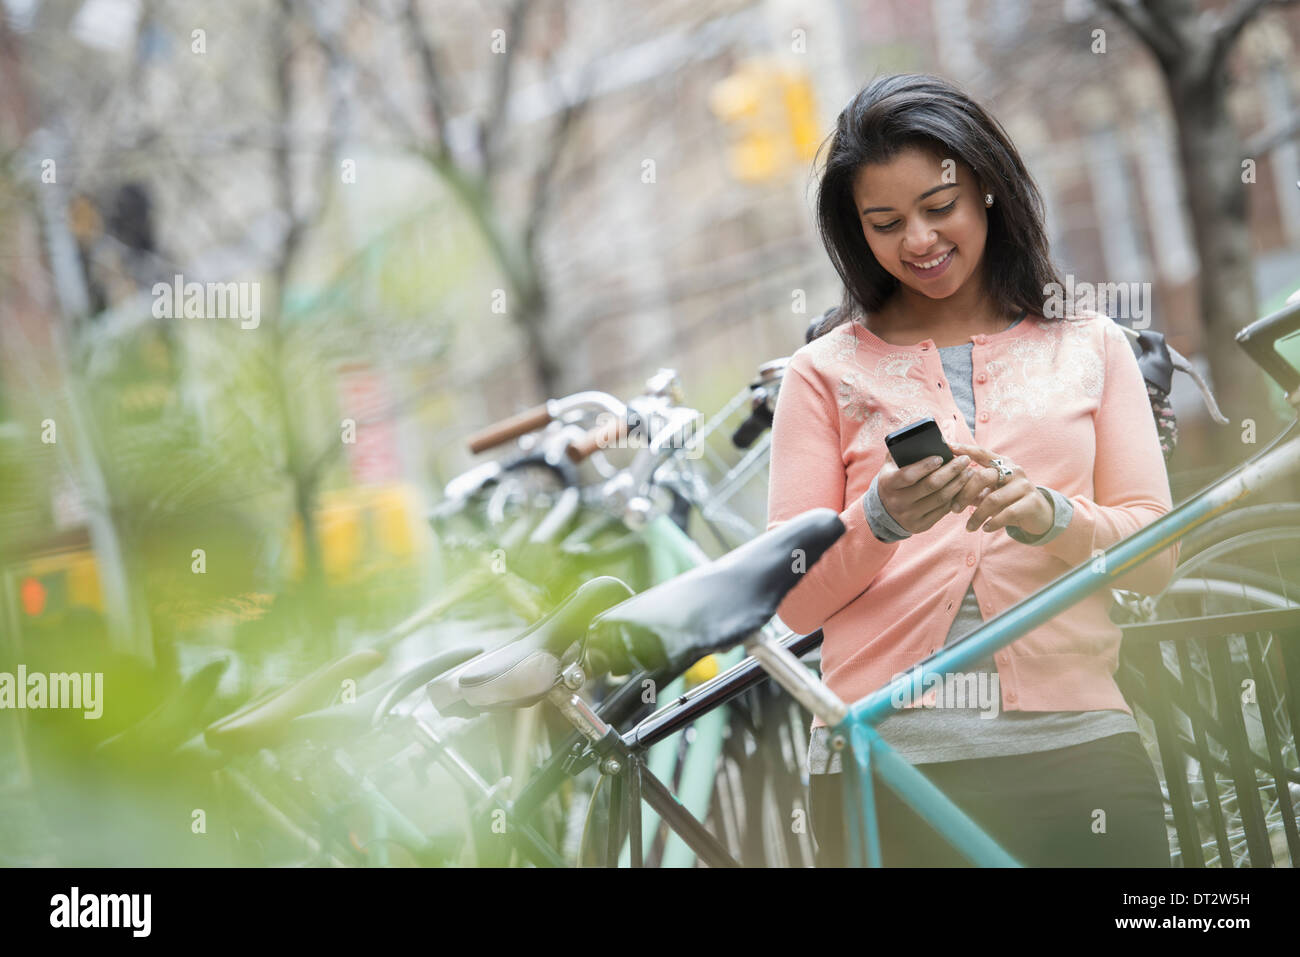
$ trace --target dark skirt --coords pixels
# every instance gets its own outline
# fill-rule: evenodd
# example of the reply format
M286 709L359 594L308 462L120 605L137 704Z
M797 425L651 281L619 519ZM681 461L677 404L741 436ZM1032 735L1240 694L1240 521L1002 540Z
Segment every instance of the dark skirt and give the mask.
M1150 760L1137 734L1128 732L1043 752L919 765L915 766L1023 865L1034 867L1170 867L1170 854L1162 794ZM884 867L972 866L884 785L877 780L875 794ZM845 866L846 858L841 774L812 774L811 807L818 866Z

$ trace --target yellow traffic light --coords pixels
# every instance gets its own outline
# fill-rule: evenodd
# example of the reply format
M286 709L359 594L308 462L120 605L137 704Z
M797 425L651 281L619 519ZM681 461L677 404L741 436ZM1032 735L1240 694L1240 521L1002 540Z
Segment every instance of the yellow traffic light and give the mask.
M810 78L802 71L788 71L782 75L782 82L786 112L789 124L790 137L797 159L806 162L814 158L821 136L817 121L815 97Z
M716 83L710 95L710 109L734 131L728 159L732 174L743 182L764 182L785 174L798 164L814 158L819 138L814 91L807 72L770 59L758 59L745 62L731 75Z

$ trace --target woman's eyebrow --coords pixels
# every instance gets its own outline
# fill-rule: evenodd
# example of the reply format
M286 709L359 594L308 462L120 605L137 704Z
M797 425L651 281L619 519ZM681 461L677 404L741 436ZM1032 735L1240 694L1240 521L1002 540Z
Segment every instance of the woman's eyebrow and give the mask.
M959 184L953 183L939 185L924 192L917 198L916 202L920 202L932 195L942 190L950 188L955 188ZM874 212L894 211L893 207L869 207L862 210L862 216Z

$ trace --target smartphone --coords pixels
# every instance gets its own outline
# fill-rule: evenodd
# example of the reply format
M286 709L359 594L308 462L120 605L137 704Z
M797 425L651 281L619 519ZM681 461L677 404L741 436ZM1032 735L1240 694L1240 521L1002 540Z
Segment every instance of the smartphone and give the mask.
M912 423L887 435L884 441L896 465L901 468L937 454L945 464L953 458L953 454L943 437L935 420L931 416Z

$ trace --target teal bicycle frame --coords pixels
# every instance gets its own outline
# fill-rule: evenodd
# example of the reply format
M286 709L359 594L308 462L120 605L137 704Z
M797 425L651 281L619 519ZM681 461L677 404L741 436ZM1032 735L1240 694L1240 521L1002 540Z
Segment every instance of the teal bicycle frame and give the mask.
M753 635L745 645L781 685L832 728L832 747L850 752L844 770L846 836L849 844L847 859L851 866L882 866L873 784L876 776L970 861L981 866L1021 866L940 790L882 739L874 726L894 710L895 695L904 697L951 672L967 669L1133 569L1213 517L1233 507L1278 478L1300 470L1300 437L1267 449L1150 524L1028 596L953 645L936 653L882 688L851 705L844 704L797 659L763 635Z
M694 724L695 736L688 745L677 793L678 802L695 818L702 821L707 814L716 778L716 767L722 751L728 716L726 705L702 715ZM712 559L666 515L658 515L642 529L651 559L651 578L657 585ZM648 753L647 766L649 771L661 780L671 782L679 746L674 738L652 746ZM692 867L696 856L679 835L669 833L662 861L662 867ZM642 810L642 860L649 853L660 824L660 817L651 807ZM686 690L683 676L656 693L656 701L672 702ZM724 671L743 660L743 651L737 648L719 656L719 671ZM631 853L628 845L620 854L620 866L630 866Z

